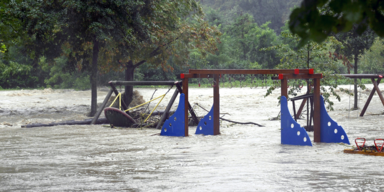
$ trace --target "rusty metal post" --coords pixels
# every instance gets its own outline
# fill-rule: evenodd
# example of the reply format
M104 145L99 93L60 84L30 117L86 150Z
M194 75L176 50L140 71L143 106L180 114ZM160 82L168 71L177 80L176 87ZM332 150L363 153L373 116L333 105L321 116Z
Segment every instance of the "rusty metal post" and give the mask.
M113 91L112 87L107 94L107 95L104 100L102 104L98 110L96 114L91 122L91 124L95 124L97 121L102 112L106 105Z
M303 100L296 115L297 115L297 119L301 114L303 109L307 102L307 98L303 99ZM309 94L311 90L311 86L308 82L310 81L308 79L307 84L307 93L305 94Z
M313 98L309 98L311 111L310 114L310 119L309 126L312 126L313 114L314 110L313 109Z
M173 93L172 97L169 102L164 112L164 113L161 117L161 118L158 123L156 127L156 129L160 129L162 124L168 117L169 112L173 104L176 99L177 95L178 95L179 91L178 89L175 89L174 94Z
M320 78L315 78L314 80L313 78L314 84L314 92L313 96L314 108L313 120L314 128L314 142L321 142L321 125L320 100Z
M184 110L185 116L185 125L184 130L185 128L185 136L188 136L188 128L189 130L188 121L188 113L189 107L188 103L189 105L188 94L188 78L184 78L183 81L183 91L185 98L185 112Z
M220 102L219 85L219 76L220 75L216 74L214 76L214 96L213 106L214 105L213 115L213 119L214 135L219 135L220 133Z
M109 84L116 96L119 94L119 93L113 83L109 82ZM121 102L122 106L123 110L129 109L128 108L129 104L127 105L124 100L125 99L121 99L122 103Z
M193 109L188 100L189 111L191 114L193 120L197 125L199 122L199 121L196 115L196 114ZM178 84L176 84L176 86L180 93L181 93L183 92L181 86Z
M301 114L303 109L304 109L304 105L305 106L307 102L307 98L303 99L303 100L301 104L297 113L296 114L296 118L299 118Z
M288 80L286 79L281 79L281 96L285 96L287 99L288 101L288 96L287 87L288 89L287 82Z
M295 102L296 101L292 100L293 110L294 114L294 118L297 123L296 109L295 106Z
M372 89L370 94L360 114L361 117L364 116L365 113L368 107L375 92L376 92L375 87L374 85L373 89ZM380 77L377 81L377 85L379 85L379 84L381 80L381 79Z
M381 93L381 89L380 91L378 84L373 77L371 80L378 95L383 105L384 105L384 99Z

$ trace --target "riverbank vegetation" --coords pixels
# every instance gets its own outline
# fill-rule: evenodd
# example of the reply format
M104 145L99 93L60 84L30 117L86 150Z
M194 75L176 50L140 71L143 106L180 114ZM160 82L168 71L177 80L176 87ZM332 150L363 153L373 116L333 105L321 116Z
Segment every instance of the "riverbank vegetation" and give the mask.
M315 68L315 72L325 74L324 84L331 85L348 81L340 80L330 75L352 72L357 73L382 73L384 69L384 40L368 29L363 37L360 25L347 27L351 32L334 34L328 33L329 38L322 37L321 41L309 35L305 36L292 24L298 11L306 10L301 6L301 0L261 0L257 1L239 0L224 0L142 1L102 1L90 0L86 2L77 0L55 1L39 1L27 0L22 2L5 0L0 3L0 89L23 88L73 88L83 90L105 85L111 80L177 80L180 73L186 73L190 69L236 69ZM250 85L254 82L266 82L267 76L233 76L233 86L243 86L241 82ZM192 84L201 84L200 79L193 79ZM332 14L332 6L326 14ZM129 86L126 91L131 92Z

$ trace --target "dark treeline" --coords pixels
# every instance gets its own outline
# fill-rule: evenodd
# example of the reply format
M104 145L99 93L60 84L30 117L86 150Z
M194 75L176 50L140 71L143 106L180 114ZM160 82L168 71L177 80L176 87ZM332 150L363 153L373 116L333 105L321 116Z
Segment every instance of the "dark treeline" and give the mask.
M126 69L130 61L140 63L133 68L132 80L175 80L180 73L187 72L189 68L251 69L294 68L299 67L303 68L314 67L325 74L346 73L350 70L348 66L359 63L358 73L379 73L383 71L384 52L383 41L372 35L367 45L360 45L360 51L352 54L347 51L351 50L348 39L344 41L340 38L349 39L345 35L328 38L326 42L319 44L311 42L298 51L294 50L299 41L297 36L291 34L288 29L287 22L292 9L300 4L301 0L257 0L253 1L245 0L200 0L200 7L204 14L196 14L192 16L190 11L195 12L200 9L184 11L184 17L180 14L171 15L172 17L185 18L177 27L178 32L160 28L153 29L152 41L147 41L139 47L134 47L125 56L110 52L120 47L114 43L106 43L100 44L99 68L96 80L98 85L106 85L109 80L122 80L127 79ZM0 37L0 88L41 88L45 87L62 88L89 89L91 84L90 80L91 70L87 70L85 62L91 63L91 59L77 60L74 65L72 55L74 49L64 44L54 58L50 55L34 55L29 49L30 45L13 40L11 44L6 32L10 30L9 24L2 19L0 26L2 33ZM170 47L157 49L159 55L142 57L143 52L153 53L161 41L153 41L153 39L167 38ZM84 54L92 55L92 46L84 46ZM122 56L132 59L124 59L128 64L123 65L109 64L122 62ZM209 45L203 41L211 42L215 41L215 44ZM196 41L190 41L196 37L201 38ZM3 15L7 12L2 9L0 13ZM7 6L1 2L3 8ZM204 31L204 35L198 31ZM148 47L154 47L151 51ZM68 67L70 61L72 67ZM339 59L342 55L343 59Z
M221 18L224 23L230 24L234 17L244 14L249 14L253 16L255 22L260 25L270 21L269 27L275 31L279 34L282 26L284 26L286 21L287 21L292 8L300 4L301 0L283 0L285 1L277 0L201 0L200 2L204 4L207 8L214 9L222 13L223 13Z

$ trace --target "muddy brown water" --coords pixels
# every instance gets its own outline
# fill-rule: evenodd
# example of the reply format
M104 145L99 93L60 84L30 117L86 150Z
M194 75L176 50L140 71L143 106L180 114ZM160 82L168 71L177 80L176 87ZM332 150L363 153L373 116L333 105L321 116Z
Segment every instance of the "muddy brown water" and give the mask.
M384 178L383 157L344 154L342 150L349 147L341 144L315 143L313 147L280 145L280 122L268 120L277 115L280 109L277 103L278 90L272 96L264 98L266 89L232 88L220 88L221 113L228 113L225 118L240 121L252 121L266 125L262 127L250 125L238 125L225 122L221 123L221 135L215 136L194 135L196 127L191 126L189 130L190 136L184 138L158 136L159 130L151 129L114 129L101 125L83 125L46 127L26 129L19 127L23 124L87 118L85 114L89 108L90 91L56 90L4 91L0 92L0 161L0 191L384 191ZM384 108L378 98L374 97L365 117L358 117L359 111L348 111L353 99L346 95L342 95L342 102L335 102L335 110L328 113L344 128L352 145L355 137L365 137L371 145L374 138L383 138L384 122L382 113ZM189 91L191 104L197 103L209 109L212 104L212 88L193 88ZM146 100L152 96L153 89L140 89ZM98 99L101 103L107 91L99 91ZM367 94L362 93L359 105L364 105ZM155 94L161 94L168 89L159 89ZM166 107L166 102L161 103L159 110ZM198 115L205 115L204 111L197 109ZM305 120L300 120L301 125L305 125ZM308 134L313 141L313 132ZM172 95L168 94L165 101ZM157 103L150 103L152 107Z

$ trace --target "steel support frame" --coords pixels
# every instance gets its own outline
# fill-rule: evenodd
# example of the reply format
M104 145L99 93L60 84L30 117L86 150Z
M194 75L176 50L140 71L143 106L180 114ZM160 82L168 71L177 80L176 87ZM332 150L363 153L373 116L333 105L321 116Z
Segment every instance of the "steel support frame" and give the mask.
M360 117L363 117L372 99L375 92L377 93L384 107L384 98L378 85L383 77L383 75L375 74L340 74L343 76L354 79L360 78L358 79L371 79L372 82L374 87L373 88L360 114Z
M378 86L381 80L381 78L378 78L376 81L375 78L371 78L371 80L374 86L365 104L363 109L362 110L360 114L361 117L364 116L365 113L372 99L374 94L376 91L384 107L384 99L381 93L381 91Z
M320 142L321 133L320 135L321 128L320 125L320 110L315 110L320 108L320 81L322 77L322 74L313 74L313 69L299 69L298 71L293 69L276 69L254 70L245 70L217 69L219 70L211 69L207 69L203 70L189 70L189 73L180 75L183 80L183 92L185 95L185 113L186 117L185 126L185 136L188 136L188 112L189 108L188 103L188 78L214 78L213 95L214 109L213 114L214 112L214 135L220 135L220 121L219 123L220 105L219 82L221 76L225 74L266 74L277 75L282 74L283 78L281 81L281 96L286 96L288 99L288 79L314 79L314 96L313 100L314 104L314 142Z
M322 74L314 74L313 76L305 74L306 75L299 76L301 75L283 75L283 79L281 79L281 96L286 96L284 97L288 98L288 80L291 79L301 79L299 78L308 79L313 79L314 83L314 92L313 96L314 108L313 118L314 130L314 142L321 142L321 126L320 121L321 123L320 103L320 81L322 77Z
M117 89L116 90L116 85L122 85L129 86L142 85L140 86L147 85L169 85L171 86L176 85L177 90L181 93L180 83L181 85L182 83L184 87L184 82L176 81L109 81L109 86L110 84L111 88L104 100L104 101L102 105L98 110L91 122L91 124L95 124L96 120L97 121L109 98L112 94L113 93L117 96L119 93ZM125 103L123 99L122 100L122 106L123 110L129 109L128 108L128 104ZM194 120L197 121L197 117L193 111L191 111ZM188 120L188 113L187 111L186 116L187 122ZM186 105L189 105L188 100L186 100ZM173 100L172 98L170 102L174 103L174 98ZM164 113L167 114L169 110ZM188 133L188 131L186 128L186 133ZM188 93L188 90L185 91ZM158 124L157 129L159 126ZM184 90L183 93L185 93Z

